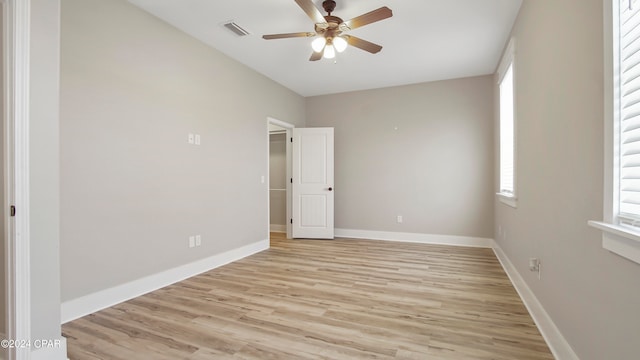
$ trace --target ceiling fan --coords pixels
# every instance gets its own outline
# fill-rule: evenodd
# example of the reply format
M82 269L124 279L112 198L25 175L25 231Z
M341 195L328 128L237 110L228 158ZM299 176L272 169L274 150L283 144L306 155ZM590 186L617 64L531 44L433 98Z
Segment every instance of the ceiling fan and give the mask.
M302 32L264 35L262 38L267 40L276 39L302 37L319 37L312 42L313 53L309 60L314 61L320 60L322 57L329 58L334 58L336 53L344 51L348 45L356 47L373 54L377 53L383 48L381 46L359 38L354 36L344 34L345 32L388 18L392 16L392 10L385 6L359 16L344 22L341 18L331 15L336 6L335 0L327 0L323 1L322 5L324 9L329 15L323 16L319 9L313 4L312 0L294 0L310 18L315 23L314 32Z

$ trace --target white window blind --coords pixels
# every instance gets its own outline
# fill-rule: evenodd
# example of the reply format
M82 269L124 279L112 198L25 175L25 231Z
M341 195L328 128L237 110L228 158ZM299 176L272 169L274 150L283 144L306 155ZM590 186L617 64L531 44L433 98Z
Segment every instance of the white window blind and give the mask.
M630 0L620 0L618 68L619 73L618 126L619 132L618 136L619 142L619 185L619 218L621 222L637 225L640 220L640 3Z
M513 65L509 64L503 76L499 86L500 98L500 194L514 196L514 124Z

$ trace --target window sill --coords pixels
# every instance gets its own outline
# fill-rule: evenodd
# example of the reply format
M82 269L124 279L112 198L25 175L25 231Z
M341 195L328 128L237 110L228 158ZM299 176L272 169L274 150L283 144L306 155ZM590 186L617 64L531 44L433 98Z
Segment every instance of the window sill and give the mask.
M500 201L505 204L511 207L516 208L517 208L517 198L513 196L502 193L496 193L497 196Z
M602 243L603 248L628 259L640 264L640 231L636 231L627 227L598 221L588 221L589 225L602 231L603 232Z

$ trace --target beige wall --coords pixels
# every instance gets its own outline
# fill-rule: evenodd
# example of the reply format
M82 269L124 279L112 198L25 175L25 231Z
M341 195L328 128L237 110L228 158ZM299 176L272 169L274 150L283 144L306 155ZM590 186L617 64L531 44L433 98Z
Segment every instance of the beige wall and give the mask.
M61 128L61 217L62 300L69 300L268 238L267 183L261 184L261 176L267 176L267 115L300 126L304 124L304 99L292 92L122 0L62 0ZM188 236L202 234L202 246L189 249ZM187 144L187 133L201 134L202 146Z
M640 285L640 266L606 251L601 247L601 232L587 226L587 220L602 219L603 177L603 2L599 0L525 0L513 31L516 44L515 60L517 123L518 208L514 209L496 201L496 239L570 344L581 359L636 359L638 355L637 336L640 332ZM528 257L540 257L542 264L541 280L527 269ZM499 236L498 226L506 233Z
M270 137L269 159L270 199L270 225L286 225L286 191L280 191L286 188L286 134L271 134Z
M32 339L59 339L61 335L60 322L60 228L59 165L59 68L60 2L56 0L31 0L30 11L31 23L30 72L29 134L30 178L30 225L31 329ZM40 349L49 352L49 358L55 359L54 352L60 357L64 349Z
M491 76L478 77L307 98L307 125L311 127L335 127L335 228L481 237L492 238L493 210L493 80ZM396 215L403 215L403 224L396 223Z

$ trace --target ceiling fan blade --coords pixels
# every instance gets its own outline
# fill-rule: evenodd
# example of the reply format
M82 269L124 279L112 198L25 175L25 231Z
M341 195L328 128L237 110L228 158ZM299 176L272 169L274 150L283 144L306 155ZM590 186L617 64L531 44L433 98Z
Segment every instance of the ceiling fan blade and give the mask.
M343 22L349 29L354 29L360 27L391 17L393 16L392 10L385 6L354 18L350 20Z
M326 22L325 18L317 7L313 4L312 0L294 0L311 19L315 23L322 23Z
M298 32L296 33L287 33L279 34L263 35L263 39L269 40L274 39L290 38L301 37L312 37L317 35L316 33L312 32Z
M321 59L323 55L323 51L319 52L313 52L309 60L310 61L317 61Z
M349 45L356 47L373 54L377 53L382 50L382 46L375 44L357 37L353 36L345 36Z

